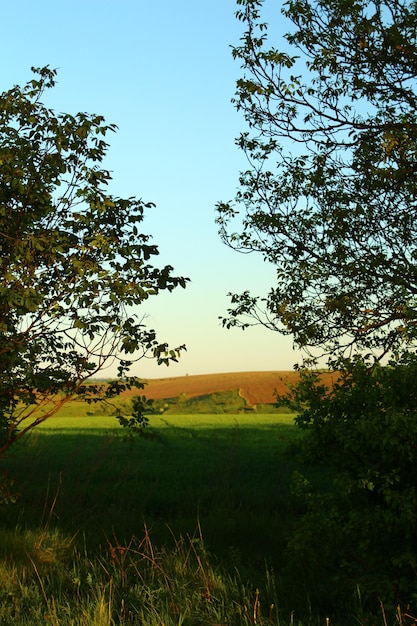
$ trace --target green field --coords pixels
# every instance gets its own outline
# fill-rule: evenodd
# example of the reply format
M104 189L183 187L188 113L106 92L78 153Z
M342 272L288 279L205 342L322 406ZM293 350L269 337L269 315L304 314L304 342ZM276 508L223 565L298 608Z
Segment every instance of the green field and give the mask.
M272 556L281 542L279 528L285 521L289 499L284 496L295 464L283 454L285 445L294 430L291 416L210 415L153 417L148 439L126 440L126 433L111 416L82 418L59 416L47 421L29 438L8 462L8 469L15 479L20 498L16 507L9 507L5 514L14 521L18 510L20 523L42 524L46 513L55 499L53 519L59 520L59 527L69 533L82 531L90 542L105 543L104 536L114 532L120 541L126 541L142 532L144 522L150 526L158 539L170 533L192 533L200 522L208 543L223 554L231 547L240 551L245 547L245 557L251 561Z
M38 554L32 544L47 546L51 564L56 566L61 557L53 556L55 550L71 562L73 551L89 554L89 559L103 558L112 545L126 546L142 540L149 532L154 548L175 549L181 537L188 541L197 535L212 556L213 565L234 576L236 572L255 587L264 585L266 567L277 568L284 552L287 525L293 514L289 488L290 477L297 464L285 452L286 444L297 435L290 415L165 415L152 418L148 438L126 439L126 433L112 416L78 416L61 414L44 423L16 449L4 465L14 480L19 501L3 509L3 561L21 556L13 566L32 573L36 587L36 570L30 560L30 553ZM4 607L0 624L7 624L6 611ZM280 584L279 571L275 579Z
M293 415L252 414L224 415L153 415L147 438L128 439L114 417L91 415L76 418L72 407L69 415L62 414L46 421L16 449L2 465L13 479L18 503L3 507L0 534L0 625L25 624L85 625L140 624L144 626L272 624L324 624L324 618L310 615L311 582L302 565L288 562L287 540L299 506L290 489L292 475L299 467L288 446L303 434L293 425ZM320 472L310 467L310 476L323 480Z

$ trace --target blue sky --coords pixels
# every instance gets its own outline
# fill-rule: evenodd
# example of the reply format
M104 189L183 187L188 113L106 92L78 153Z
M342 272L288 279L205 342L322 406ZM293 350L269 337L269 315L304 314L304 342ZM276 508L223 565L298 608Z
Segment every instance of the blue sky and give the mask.
M0 90L23 83L31 77L30 67L48 65L58 69L58 86L48 94L47 104L58 111L98 113L104 115L107 121L118 125L118 133L109 137L110 149L105 166L114 173L110 191L116 195L140 197L157 205L147 216L144 226L160 249L159 264L172 264L177 274L189 276L192 282L187 289L161 295L146 302L138 313L148 316L148 324L157 330L159 339L168 341L173 346L185 343L188 350L179 363L167 369L158 367L151 361L141 361L134 369L135 374L146 377L237 371L290 369L302 357L292 350L292 340L261 328L224 330L217 319L227 311L227 292L248 290L265 294L274 281L274 268L255 255L240 255L220 243L215 222L215 202L232 200L238 186L239 171L248 165L233 141L245 127L243 119L230 102L240 70L232 58L230 46L238 43L243 28L234 15L236 9L235 0L91 0L17 0L2 5L2 35L0 42L2 65ZM276 19L280 21L279 3L272 3Z

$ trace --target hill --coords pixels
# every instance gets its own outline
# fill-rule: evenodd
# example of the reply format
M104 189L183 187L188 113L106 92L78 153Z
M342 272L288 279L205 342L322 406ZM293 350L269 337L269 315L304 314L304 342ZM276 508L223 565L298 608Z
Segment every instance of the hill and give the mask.
M276 392L283 395L288 389L288 383L295 383L300 375L294 371L256 371L254 372L241 372L183 376L147 380L144 392L147 397L156 400L174 398L184 395L188 398L193 398L210 395L216 393L230 391L238 391L240 397L244 399L247 405L251 406L259 404L271 404L275 402ZM324 379L328 378L330 383L331 374L323 374ZM137 390L133 390L129 393L136 394Z

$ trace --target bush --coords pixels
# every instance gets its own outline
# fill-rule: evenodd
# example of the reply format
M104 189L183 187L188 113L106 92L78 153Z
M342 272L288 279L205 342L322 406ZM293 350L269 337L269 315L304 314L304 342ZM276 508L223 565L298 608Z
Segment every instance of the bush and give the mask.
M299 475L294 484L302 500L304 509L289 545L307 567L313 580L320 580L328 591L333 588L335 601L340 602L341 591L353 593L357 585L369 599L391 603L409 603L416 594L417 525L417 355L407 353L385 366L370 363L366 358L343 359L334 364L336 382L331 390L320 384L319 375L306 370L301 372L301 382L293 392L292 399L300 412L296 422L307 434L302 446L304 460L327 465L331 488L315 488Z

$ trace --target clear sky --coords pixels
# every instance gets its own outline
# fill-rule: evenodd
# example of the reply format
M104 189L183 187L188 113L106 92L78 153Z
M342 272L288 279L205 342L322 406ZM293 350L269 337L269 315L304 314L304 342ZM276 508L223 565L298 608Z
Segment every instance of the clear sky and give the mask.
M274 281L274 268L255 255L240 255L220 243L215 222L215 202L232 200L237 189L239 172L247 166L244 156L233 141L245 127L243 119L230 102L240 73L239 64L232 59L230 45L237 44L242 34L242 24L235 19L235 0L16 0L2 5L2 34L0 41L2 64L0 87L2 91L16 84L24 84L31 76L30 67L48 65L58 69L58 85L48 95L47 104L58 111L73 113L83 111L105 115L106 122L118 124L118 133L109 137L110 147L106 167L114 173L109 192L122 196L138 196L157 205L147 216L144 227L161 251L157 263L173 265L177 274L191 277L189 288L149 299L139 312L148 315L148 324L158 332L158 338L174 346L185 343L188 350L179 363L166 369L143 359L134 369L135 374L145 377L236 371L291 369L302 357L292 350L292 340L261 328L224 330L218 318L225 313L228 305L227 293L250 289L255 294L266 293ZM274 2L274 20L280 21L280 2Z

